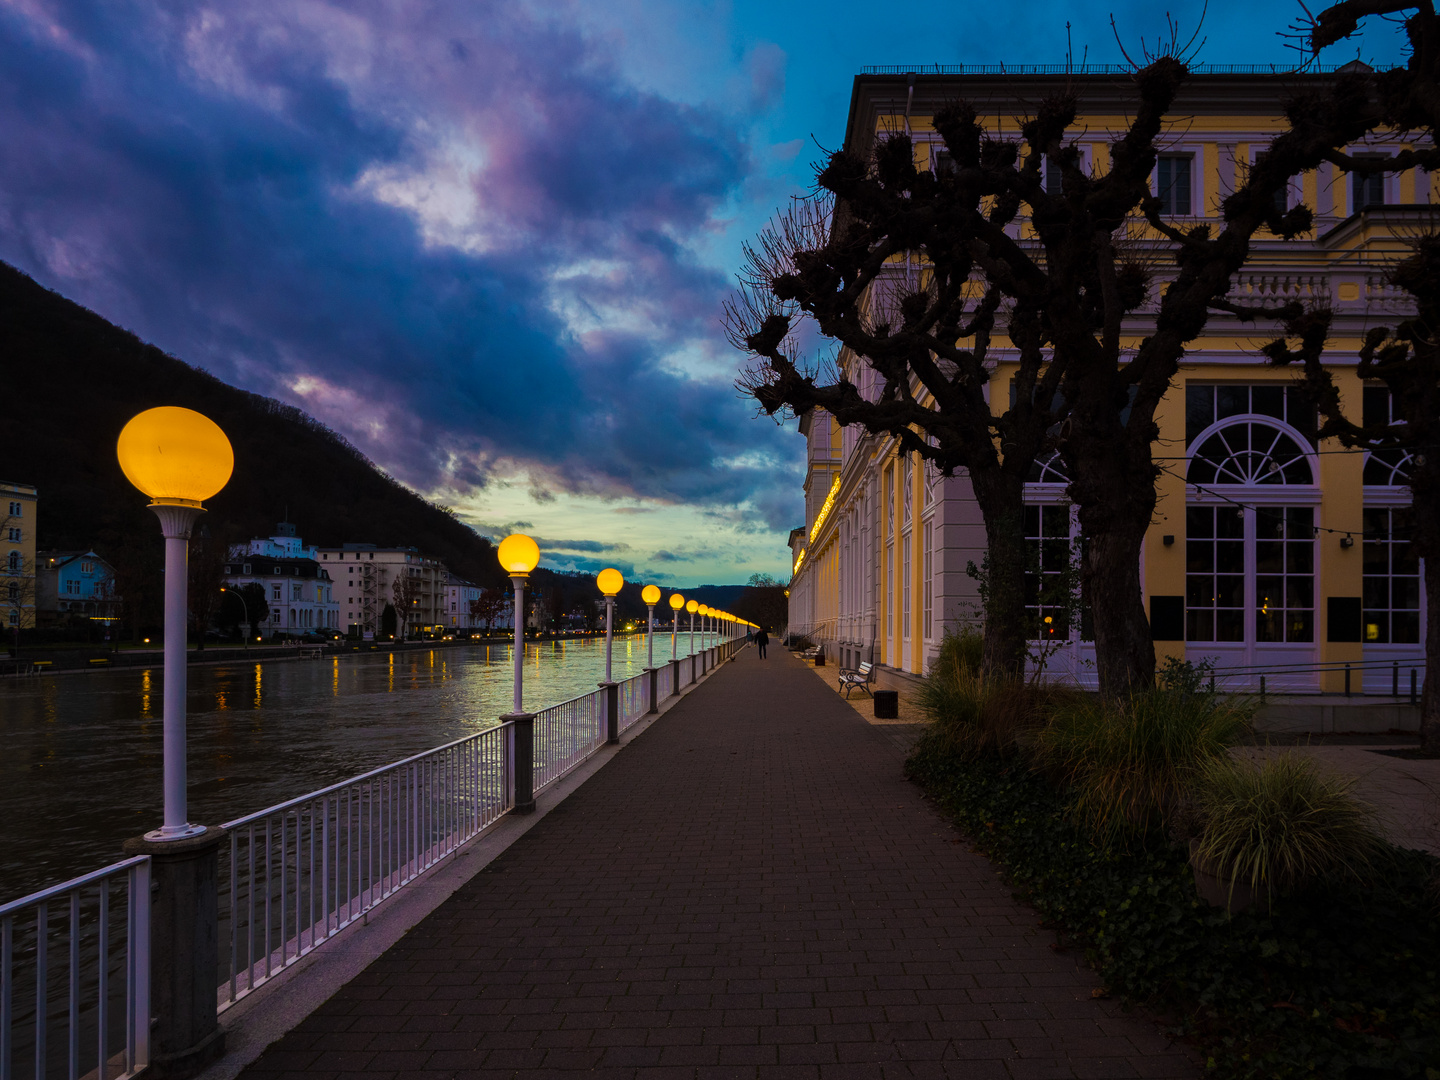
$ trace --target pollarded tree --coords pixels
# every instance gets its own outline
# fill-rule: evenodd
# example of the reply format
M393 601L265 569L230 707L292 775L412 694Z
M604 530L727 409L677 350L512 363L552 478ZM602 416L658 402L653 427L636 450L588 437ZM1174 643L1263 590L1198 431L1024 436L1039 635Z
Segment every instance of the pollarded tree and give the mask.
M989 557L984 666L990 671L1018 670L1025 653L1023 487L1038 457L1055 449L1064 459L1084 541L1080 575L1093 623L1101 688L1111 694L1151 683L1155 659L1139 581L1141 545L1156 505L1155 414L1190 344L1216 313L1245 319L1295 317L1298 308L1246 308L1227 300L1233 275L1248 259L1252 236L1263 226L1288 239L1311 228L1309 209L1277 210L1276 197L1290 180L1365 131L1365 115L1350 115L1364 88L1343 77L1321 82L1285 105L1292 129L1276 139L1221 208L1221 228L1173 226L1149 183L1187 67L1179 55L1161 55L1134 72L1132 120L1111 142L1108 170L1087 172L1073 138L1080 100L1068 87L1040 102L1014 138L985 128L976 105L960 99L937 110L932 123L946 145L946 169L918 169L911 139L900 133L832 154L818 175L818 196L777 221L748 251L740 289L726 311L730 339L754 358L738 383L769 414L823 408L841 423L888 435L944 472L967 470L985 523ZM795 344L804 319L840 350L838 366L803 359ZM1013 391L987 392L998 363L1013 363ZM1047 160L1062 179L1047 190ZM905 276L918 256L919 274Z
M1298 363L1323 420L1318 434L1372 453L1366 470L1390 473L1410 488L1412 497L1402 530L1365 538L1375 544L1410 535L1411 555L1424 559L1426 677L1421 704L1421 739L1424 752L1440 755L1440 229L1433 217L1412 237L1411 253L1388 268L1388 281L1413 300L1413 314L1367 332L1355 371L1357 377L1384 385L1366 389L1361 413L1347 412L1331 372L1325 366L1325 347L1332 316L1327 306L1316 307L1286 324L1286 336L1264 349L1276 364ZM1418 146L1391 157L1354 155L1337 148L1325 156L1335 167L1357 178L1419 167L1434 172L1440 164L1440 22L1430 4L1350 1L1323 10L1308 30L1306 43L1314 55L1354 34L1364 18L1404 14L1411 55L1405 67L1361 76L1365 93L1362 115L1368 129L1407 133Z

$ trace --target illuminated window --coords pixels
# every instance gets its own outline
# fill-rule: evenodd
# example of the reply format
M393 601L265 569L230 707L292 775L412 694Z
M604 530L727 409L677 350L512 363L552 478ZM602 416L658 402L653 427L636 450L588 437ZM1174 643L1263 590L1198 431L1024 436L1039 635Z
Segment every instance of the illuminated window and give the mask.
M1402 523L1403 511L1368 507L1364 513L1363 570L1364 637L1367 644L1417 644L1420 640L1420 607L1421 589L1419 560L1412 545L1410 530Z

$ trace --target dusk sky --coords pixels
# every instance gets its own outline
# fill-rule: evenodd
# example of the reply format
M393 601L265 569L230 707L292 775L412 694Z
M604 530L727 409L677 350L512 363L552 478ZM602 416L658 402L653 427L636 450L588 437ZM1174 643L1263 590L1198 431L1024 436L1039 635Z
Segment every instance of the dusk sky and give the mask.
M743 581L756 570L788 577L786 531L801 523L802 440L754 412L732 387L740 357L724 342L719 316L746 241L785 200L810 188L816 159L842 142L852 78L864 64L1063 62L1068 18L1078 60L1120 61L1107 16L1113 11L1128 48L1164 32L1164 7L1155 4L742 2L432 3L248 0L238 3L0 0L0 258L160 347L238 386L297 404L348 438L380 466L495 538L519 528L540 538L545 565L590 570L613 564L630 578L679 585ZM1214 1L1206 21L1201 62L1293 62L1276 35L1301 9L1294 3ZM1399 56L1399 27L1379 26L1360 43L1362 58L1389 63ZM1202 5L1168 4L1189 34ZM1323 59L1339 64L1357 55L1354 42Z

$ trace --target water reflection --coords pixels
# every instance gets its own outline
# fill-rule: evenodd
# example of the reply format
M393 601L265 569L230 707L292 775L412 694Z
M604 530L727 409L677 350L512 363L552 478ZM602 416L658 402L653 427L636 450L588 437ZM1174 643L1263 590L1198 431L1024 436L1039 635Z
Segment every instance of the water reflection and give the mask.
M511 647L494 645L434 650L360 653L324 660L192 665L187 688L190 820L205 823L222 822L491 726L511 705ZM0 902L116 860L122 840L158 825L161 809L161 670L83 672L0 682ZM604 669L603 640L526 644L525 707L538 709L593 690ZM644 670L645 638L638 636L615 640L613 673L621 680ZM656 635L656 661L669 660L669 643Z

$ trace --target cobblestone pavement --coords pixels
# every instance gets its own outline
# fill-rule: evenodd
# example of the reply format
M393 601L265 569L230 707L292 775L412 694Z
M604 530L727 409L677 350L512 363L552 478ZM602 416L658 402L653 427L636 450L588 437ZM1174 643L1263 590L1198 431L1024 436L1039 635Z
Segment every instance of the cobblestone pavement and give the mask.
M1096 977L1050 947L1053 938L903 777L900 751L783 649L761 662L750 648L683 700L391 949L247 1068L249 1078L402 1075L520 1080L580 1073L602 1080L898 1080L903 1078L1198 1077L1201 1069L1147 1020L1092 997Z

